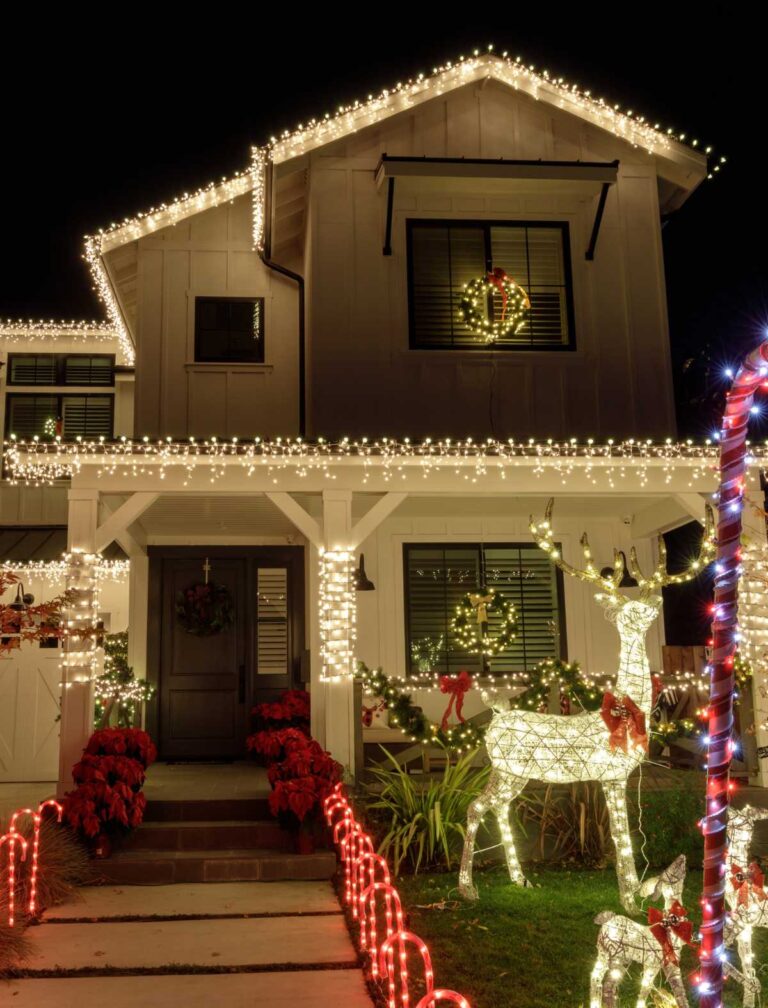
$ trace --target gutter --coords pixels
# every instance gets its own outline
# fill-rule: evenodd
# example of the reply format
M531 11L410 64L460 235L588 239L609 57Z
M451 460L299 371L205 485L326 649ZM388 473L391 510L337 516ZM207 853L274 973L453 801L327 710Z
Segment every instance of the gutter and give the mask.
M263 250L259 252L260 258L267 268L296 282L298 291L298 326L299 340L298 353L299 375L299 436L306 437L306 342L305 319L305 284L304 277L271 259L272 218L273 164L270 160L266 166L265 191L265 229Z

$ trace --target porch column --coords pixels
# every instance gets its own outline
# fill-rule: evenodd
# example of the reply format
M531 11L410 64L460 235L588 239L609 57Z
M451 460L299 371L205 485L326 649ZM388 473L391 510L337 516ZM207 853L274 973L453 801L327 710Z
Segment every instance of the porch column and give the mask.
M93 668L98 649L93 635L80 636L78 632L91 630L98 617L98 593L96 579L96 565L95 540L98 510L98 491L73 489L69 493L67 574L66 588L74 593L73 603L63 613L68 634L64 639L61 672L61 707L59 765L57 793L59 797L72 788L72 766L79 760L93 730L94 705L93 686Z
M320 659L325 698L325 747L345 768L345 773L351 777L355 774L355 727L358 714L355 709L353 684L356 601L353 578L354 552L352 545L352 490L324 490L322 494L323 514L323 547L319 552L317 605L320 636Z
M145 554L136 552L130 558L129 588L128 649L128 662L138 679L145 679L147 667L148 601L149 579L149 557Z

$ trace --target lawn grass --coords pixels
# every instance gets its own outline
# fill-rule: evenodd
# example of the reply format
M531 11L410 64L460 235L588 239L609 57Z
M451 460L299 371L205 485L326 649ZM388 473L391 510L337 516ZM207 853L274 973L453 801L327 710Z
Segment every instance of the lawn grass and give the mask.
M456 893L456 873L404 876L396 880L414 932L426 941L432 952L437 986L457 990L468 998L473 1008L577 1008L589 1005L589 977L595 958L595 941L599 927L592 922L596 914L609 909L622 914L614 870L529 870L528 877L534 888L524 889L511 885L505 869L495 867L476 875L481 900L474 904L464 903ZM697 913L702 872L692 871L688 875L684 901L696 925L700 919ZM621 992L620 1008L634 1008L636 996L635 980L625 980ZM756 932L755 953L757 966L768 961L768 945L764 933ZM730 980L726 985L725 1005L731 1008L741 1004L742 989ZM681 957L685 982L698 965L694 950L685 948ZM441 911L419 908L446 899L459 899L458 907ZM763 974L763 995L768 997L768 969ZM695 994L689 987L689 1000L693 1006L698 1002Z

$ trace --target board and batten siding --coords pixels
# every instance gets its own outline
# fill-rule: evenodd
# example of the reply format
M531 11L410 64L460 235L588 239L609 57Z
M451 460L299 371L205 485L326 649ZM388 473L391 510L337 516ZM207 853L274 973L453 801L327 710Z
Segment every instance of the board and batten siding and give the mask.
M467 86L319 149L307 157L306 261L310 382L310 435L385 434L400 436L604 437L667 437L675 430L656 169L652 157L607 133L494 82ZM565 221L569 224L576 349L559 351L409 350L406 227L408 218L487 220ZM373 173L383 152L393 156L411 156L620 161L618 182L610 188L594 261L585 260L597 203L596 192L551 183L398 179L395 186L391 257L382 255L386 209L386 184L377 190ZM288 173L295 167L289 161L275 171Z
M135 432L137 436L207 437L211 435L248 437L292 434L298 431L298 314L296 284L268 270L252 248L251 198L247 195L219 207L208 210L141 239L138 244L138 279ZM264 297L265 364L214 364L194 362L194 297Z

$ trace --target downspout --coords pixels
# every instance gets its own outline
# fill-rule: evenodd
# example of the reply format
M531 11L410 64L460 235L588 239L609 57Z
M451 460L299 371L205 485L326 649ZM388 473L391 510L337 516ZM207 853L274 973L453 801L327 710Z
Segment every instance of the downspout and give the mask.
M264 230L264 248L259 254L266 267L296 282L298 291L298 332L299 336L298 355L299 377L299 433L301 437L306 437L306 349L305 326L305 284L304 277L271 259L272 217L273 164L271 160L266 164L265 191Z

